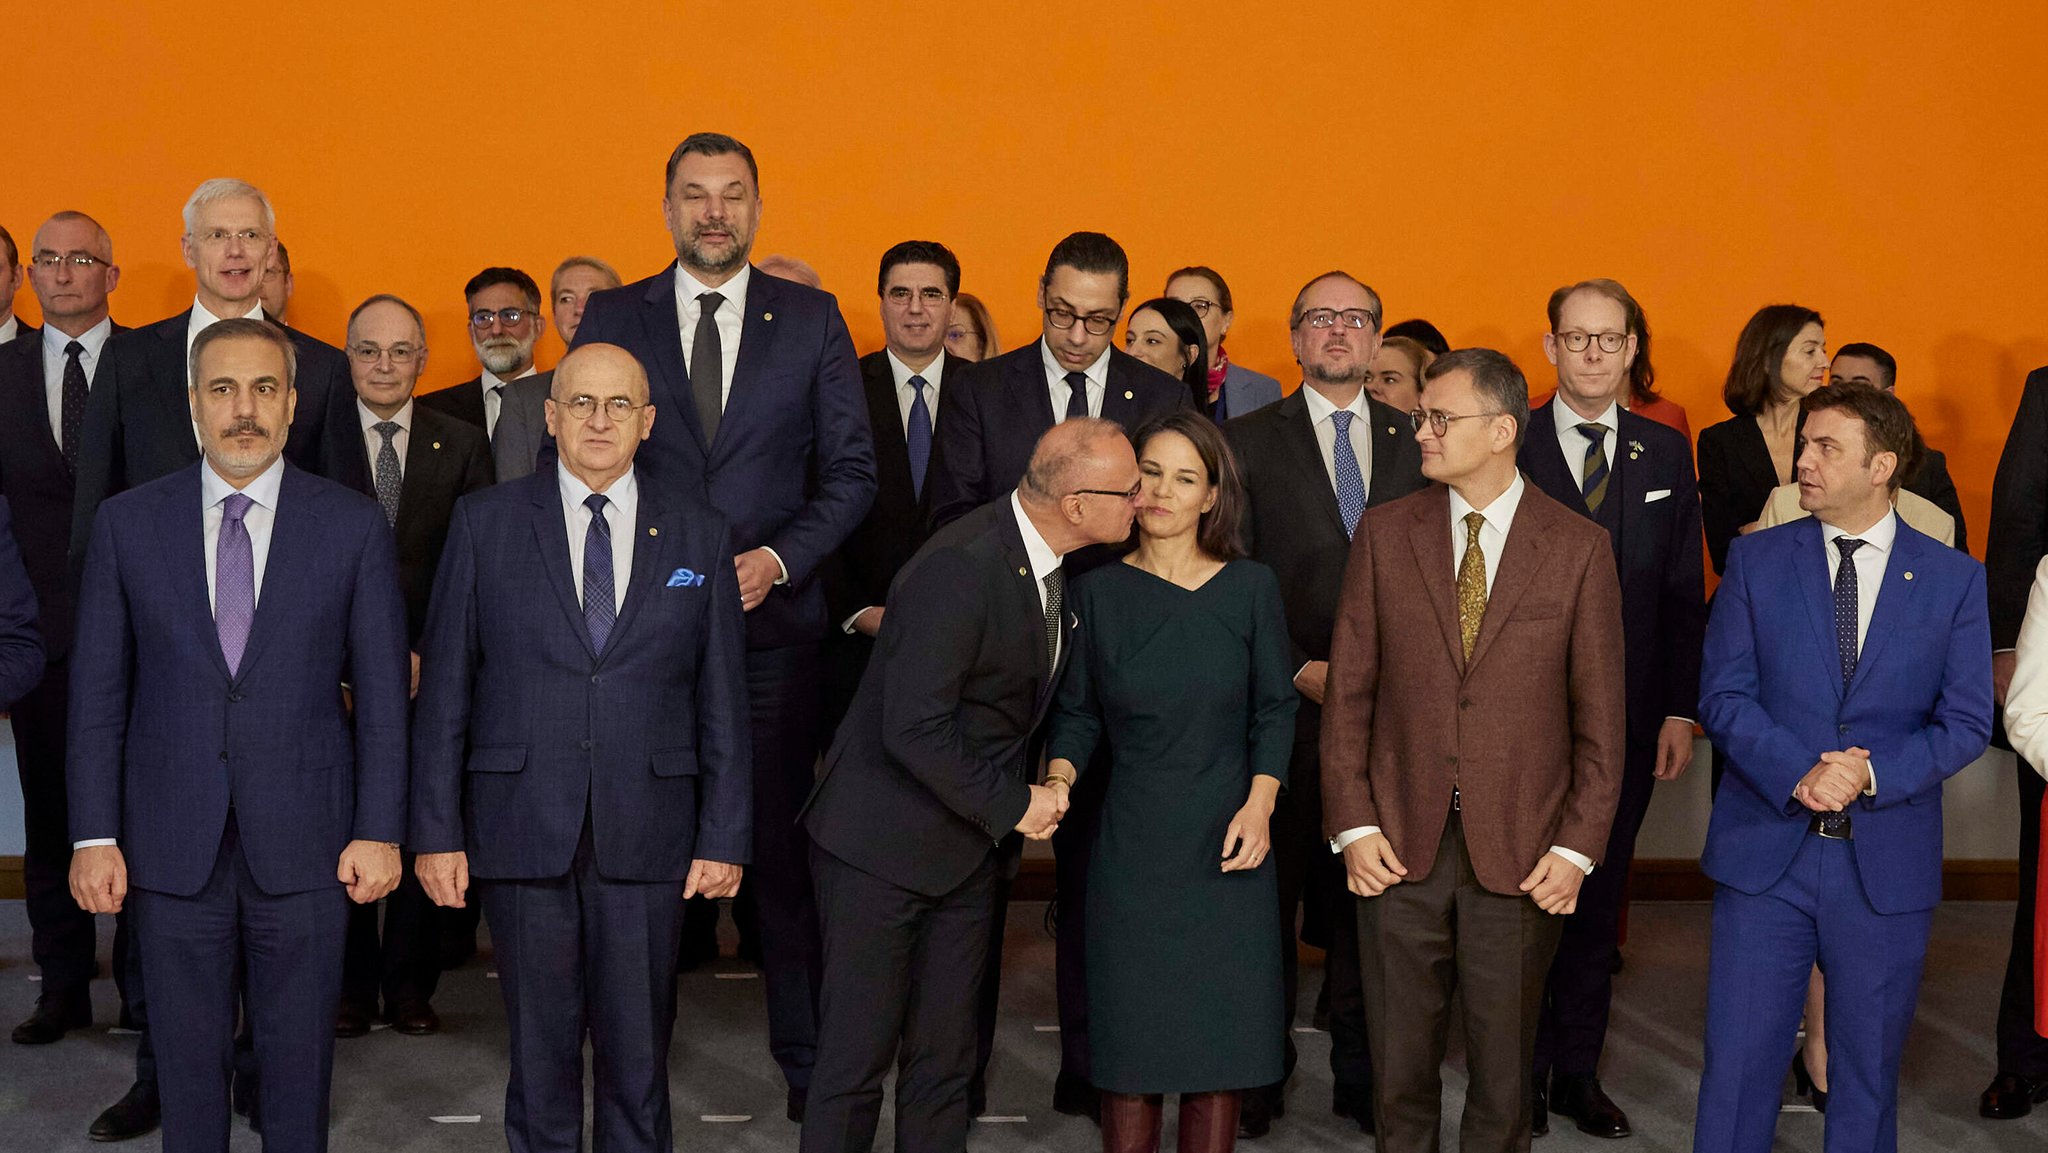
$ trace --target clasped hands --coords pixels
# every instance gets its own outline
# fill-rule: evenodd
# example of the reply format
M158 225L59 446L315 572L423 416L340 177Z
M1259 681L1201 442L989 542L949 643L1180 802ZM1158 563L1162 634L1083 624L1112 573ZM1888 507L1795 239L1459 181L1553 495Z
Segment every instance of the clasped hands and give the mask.
M1026 813L1014 827L1029 840L1049 840L1057 830L1059 822L1069 808L1069 785L1065 779L1057 778L1047 785L1028 785L1030 800Z
M95 914L120 912L129 888L124 855L117 845L98 845L81 848L73 854L69 875L70 892L83 910ZM395 890L403 870L398 845L381 841L353 840L346 845L338 860L336 876L354 902L368 905Z
M1408 871L1392 850L1390 842L1383 833L1374 832L1352 842L1343 849L1348 889L1359 897L1375 897L1406 878ZM1586 875L1578 866L1553 852L1546 852L1518 887L1545 912L1554 915L1568 915L1575 911L1577 897Z
M1868 788L1871 778L1869 750L1858 747L1853 747L1845 751L1831 751L1823 753L1820 759L1805 775L1793 790L1793 799L1816 813L1842 811Z

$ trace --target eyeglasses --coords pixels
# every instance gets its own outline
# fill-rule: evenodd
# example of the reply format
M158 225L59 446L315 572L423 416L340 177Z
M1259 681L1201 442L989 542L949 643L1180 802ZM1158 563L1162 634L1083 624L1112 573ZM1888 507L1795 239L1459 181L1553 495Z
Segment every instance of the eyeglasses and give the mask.
M190 238L206 245L216 247L224 246L231 241L239 241L246 245L253 246L271 239L265 231L254 229L230 230L214 229L202 233L192 234Z
M612 421L624 421L636 411L647 406L633 403L629 397L621 396L610 397L601 402L596 398L583 393L564 401L551 397L547 398L549 402L566 411L577 421L587 421L593 416L601 403Z
M1297 317L1296 327L1303 325L1315 329L1329 329L1341 322L1344 327L1356 330L1371 328L1376 330L1379 322L1379 314L1367 309L1349 309L1340 311L1326 308L1307 309Z
M494 318L505 328L515 327L536 314L535 310L519 307L511 307L494 310L478 309L471 314L470 321L473 327L479 330L489 328Z
M1601 351L1610 354L1619 353L1625 347L1628 333L1604 332L1593 334L1575 330L1555 334L1557 339L1568 351L1576 353L1585 351L1589 344L1596 340Z
M405 344L399 344L387 347L365 344L350 345L347 351L356 362L366 365L374 364L387 355L394 364L402 365L411 363L424 352L424 348Z
M62 254L46 252L35 254L31 259L31 265L52 270L67 263L76 269L87 270L104 265L110 266L111 262L102 260L92 255L80 253L72 254Z
M1206 317L1213 308L1219 307L1218 303L1205 298L1198 297L1183 301L1191 307L1199 317Z
M896 286L888 290L884 295L886 300L901 307L909 304L914 295L921 299L928 305L936 305L942 303L948 299L947 293L942 288L928 287L914 291L907 286Z
M1143 483L1142 477L1139 482L1135 484L1127 491L1088 489L1074 490L1070 495L1101 495L1115 497L1125 500L1135 499L1142 489Z
M1115 315L1092 314L1083 316L1068 309L1055 307L1044 309L1044 315L1048 323L1058 330L1070 330L1078 320L1083 326L1090 335L1102 335L1110 332L1117 320Z
M1452 415L1441 411L1417 409L1409 414L1413 427L1419 431L1426 421L1435 435L1440 438L1446 435L1451 424L1456 421L1468 419L1496 417L1503 414L1496 412Z
M982 334L978 330L961 327L951 327L946 334L948 340L956 341L971 338L979 340Z

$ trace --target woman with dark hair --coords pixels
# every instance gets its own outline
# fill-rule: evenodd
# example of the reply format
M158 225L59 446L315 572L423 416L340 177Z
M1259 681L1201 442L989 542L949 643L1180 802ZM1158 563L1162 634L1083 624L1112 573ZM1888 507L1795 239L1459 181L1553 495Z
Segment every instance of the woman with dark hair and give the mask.
M1716 573L1724 571L1727 550L1734 537L1753 530L1772 490L1793 480L1801 398L1825 383L1828 367L1823 320L1818 312L1798 305L1769 305L1752 316L1739 336L1723 394L1732 418L1701 430L1697 443L1702 517L1710 560Z
M1209 369L1202 321L1192 306L1183 301L1162 297L1147 301L1133 310L1127 323L1124 350L1131 355L1184 381L1188 387L1195 407L1215 420L1209 386Z
M1246 499L1236 464L1215 424L1185 409L1151 422L1136 435L1141 472L1135 552L1076 581L1071 603L1080 623L1052 721L1047 781L1062 790L1103 746L1109 779L1093 853L1084 914L1091 1079L1100 1091L1103 1148L1110 1153L1146 1153L1159 1147L1164 1094L1179 1093L1179 1149L1184 1153L1220 1153L1234 1148L1242 1090L1282 1079L1282 1038L1272 1026L1282 1012L1278 901L1268 819L1288 771L1296 703L1290 645L1277 580L1268 568L1244 558L1239 536Z
M1654 390L1655 372L1651 358L1651 331L1641 307L1624 291L1625 300L1624 309L1630 328L1638 338L1636 355L1629 369L1629 395L1624 406L1631 411L1675 429L1689 441L1694 439L1684 407Z
M1218 271L1206 266L1188 266L1170 273L1163 295L1190 304L1200 319L1205 335L1208 378L1200 407L1218 422L1243 415L1280 399L1282 392L1277 379L1233 363L1223 344L1235 316L1231 290Z

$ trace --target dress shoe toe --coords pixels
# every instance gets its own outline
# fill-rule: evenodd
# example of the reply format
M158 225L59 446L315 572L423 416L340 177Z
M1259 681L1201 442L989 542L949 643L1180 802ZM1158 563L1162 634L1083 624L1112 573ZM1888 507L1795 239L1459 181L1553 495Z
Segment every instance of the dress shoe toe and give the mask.
M92 1024L90 997L46 996L39 998L33 1014L12 1030L12 1043L30 1045L49 1044L59 1040L69 1031L87 1028Z
M158 1092L154 1084L137 1081L121 1100L104 1110L92 1124L88 1132L89 1138L96 1142L116 1142L128 1140L152 1132L160 1126L161 1114Z
M1531 1105L1531 1137L1543 1137L1549 1133L1549 1123L1548 1118L1549 1110L1544 1092L1538 1089L1532 1096Z
M2001 1120L2015 1119L2028 1116L2034 1104L2048 1103L2048 1079L2035 1079L2008 1073L2000 1073L1980 1096L1979 1113L1983 1118Z
M1633 1133L1627 1117L1603 1090L1596 1076L1568 1077L1559 1076L1551 1086L1550 1107L1552 1112L1572 1118L1580 1131L1591 1136L1612 1139L1628 1137Z
M439 1016L429 1003L420 1001L402 1003L386 1017L394 1032L409 1036L431 1035L439 1031L441 1024Z
M788 1091L786 1101L786 1119L799 1125L803 1124L805 1118L808 1089L791 1086Z
M355 1038L363 1036L370 1031L371 1014L362 1007L354 1004L344 1003L337 1010L334 1035L338 1038Z

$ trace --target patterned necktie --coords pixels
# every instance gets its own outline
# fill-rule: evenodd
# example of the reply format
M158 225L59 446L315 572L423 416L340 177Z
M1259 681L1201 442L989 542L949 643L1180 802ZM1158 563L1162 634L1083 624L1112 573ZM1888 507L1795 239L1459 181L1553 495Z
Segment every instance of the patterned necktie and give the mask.
M697 410L707 446L715 439L724 404L722 344L715 317L725 298L713 291L699 296L700 314L695 333L689 365L689 374Z
M1464 657L1469 661L1479 634L1487 601L1485 558L1480 543L1480 531L1486 520L1480 512L1472 511L1463 518L1467 531L1467 542L1461 560L1456 582L1459 623Z
M920 499L925 481L933 439L933 427L931 413L924 394L929 384L921 375L912 375L908 382L914 391L907 424L906 439L914 496Z
M402 429L396 422L382 421L371 426L383 439L377 453L374 468L374 482L377 498L383 509L388 524L394 527L398 518L402 483L402 472L398 455L395 448L394 437Z
M251 628L255 606L252 543L243 520L255 501L247 495L238 492L228 495L222 503L223 517L217 540L215 564L215 612L217 632L223 656L231 676L238 673Z
M1834 581L1835 617L1839 655L1844 691L1848 689L1858 664L1859 581L1852 554L1868 542L1846 536L1837 538L1835 542L1841 554ZM1821 835L1839 837L1844 835L1850 819L1847 812L1822 812L1818 814Z
M584 502L591 513L591 521L587 530L583 556L583 610L593 650L601 655L617 617L611 536L604 512L608 499L603 494L591 494Z
M79 441L88 394L88 383L81 359L84 348L80 342L73 340L64 349L66 360L61 377L60 438L61 453L68 471L75 474Z
M1367 493L1360 465L1348 431L1355 414L1347 410L1337 410L1330 418L1334 429L1333 454L1336 493L1341 517L1348 537L1352 536L1366 506Z
M1607 492L1610 473L1604 446L1606 427L1596 422L1588 422L1577 425L1577 429L1589 441L1584 463L1582 494L1589 511L1598 512Z
M1045 593L1044 610L1045 639L1048 664L1048 683L1056 666L1060 633L1063 599L1064 571L1063 566L1052 571L1043 580Z
M1071 389L1064 419L1084 418L1089 416L1086 374L1079 372L1069 372L1064 379Z

